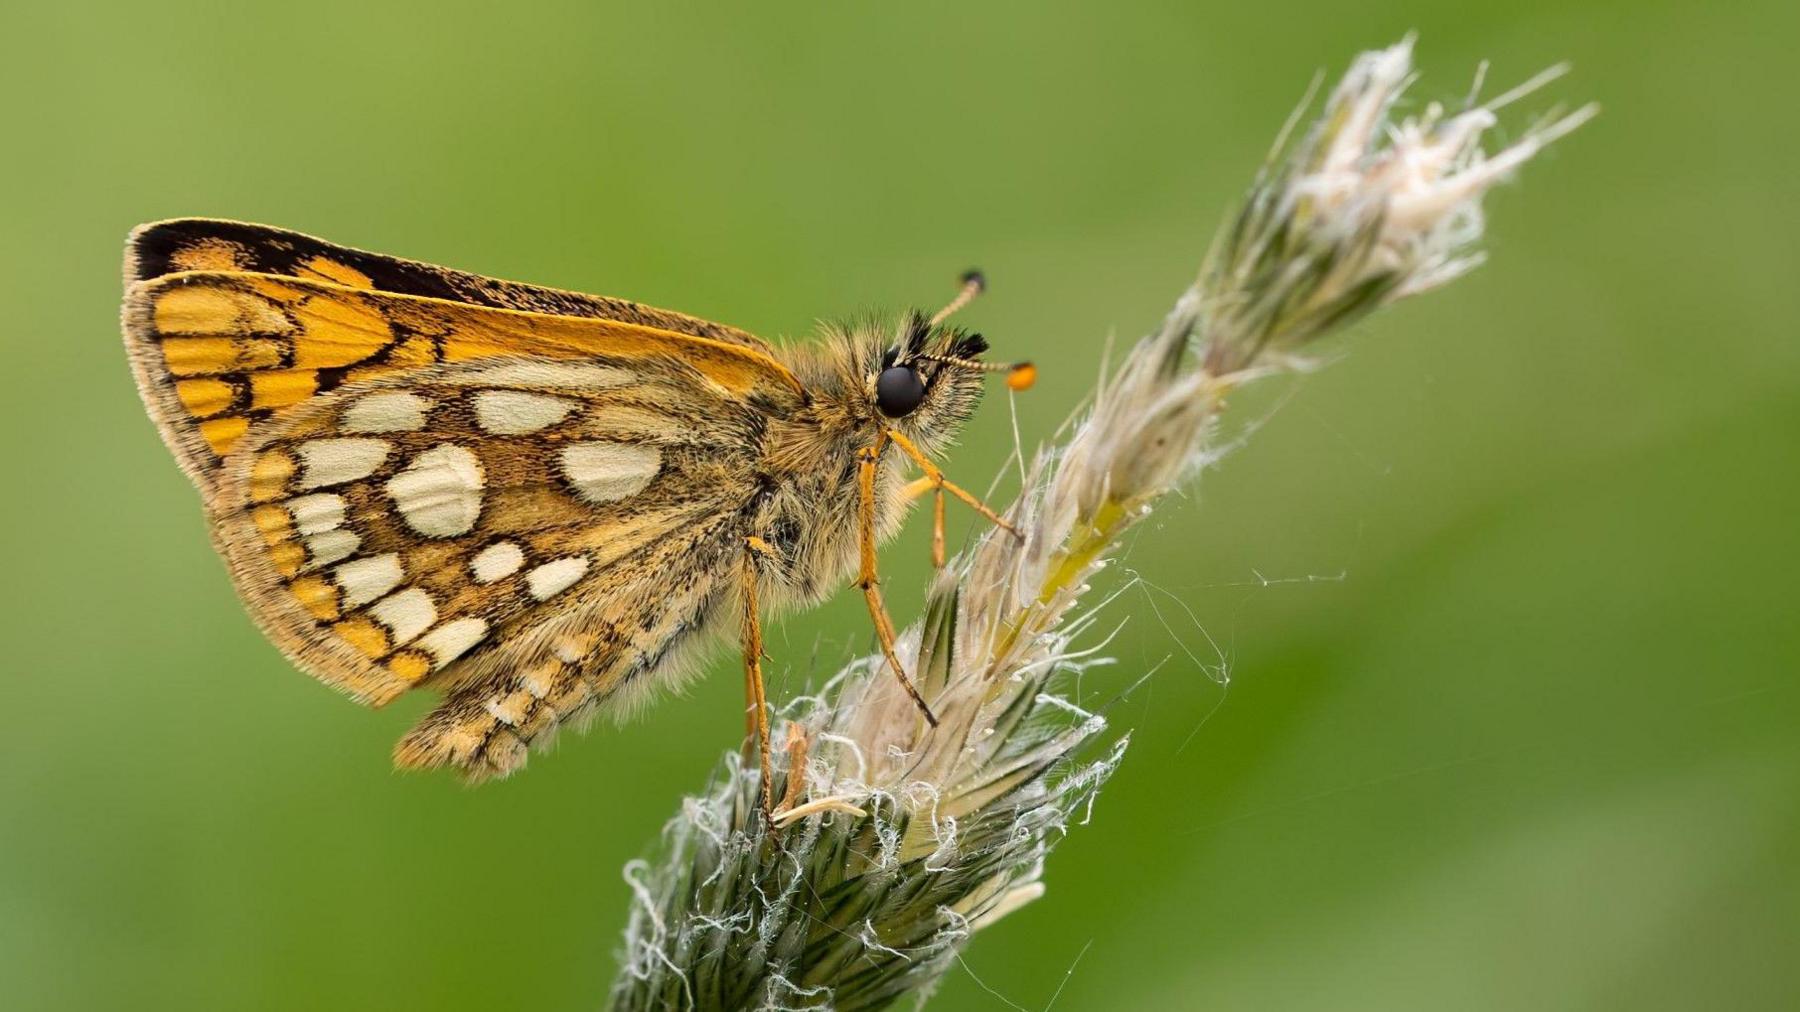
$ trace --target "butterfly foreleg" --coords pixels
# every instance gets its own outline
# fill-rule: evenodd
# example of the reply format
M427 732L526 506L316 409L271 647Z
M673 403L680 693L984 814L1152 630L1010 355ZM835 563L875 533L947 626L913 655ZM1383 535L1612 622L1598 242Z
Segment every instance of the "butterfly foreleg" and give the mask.
M946 559L944 532L945 528L945 502L944 485L940 478L927 475L914 480L902 488L901 495L905 501L911 502L929 492L933 494L932 561L934 568L942 569Z
M935 478L925 476L913 480L902 487L901 496L905 501L910 502L914 501L926 494L938 490L939 486Z
M880 593L877 568L876 517L876 483L880 458L891 435L883 431L873 445L858 452L858 486L859 490L858 535L860 563L858 585L864 595L884 656L900 683L931 726L937 727L937 719L906 673L896 653L896 635Z
M944 536L945 518L944 493L948 492L965 502L981 515L1016 538L1021 538L1019 531L973 494L948 480L940 469L914 444L898 431L889 430L883 434L903 451L924 472L922 477L909 484L903 491L910 500L929 491L934 494L932 555L934 567L941 568L945 560Z

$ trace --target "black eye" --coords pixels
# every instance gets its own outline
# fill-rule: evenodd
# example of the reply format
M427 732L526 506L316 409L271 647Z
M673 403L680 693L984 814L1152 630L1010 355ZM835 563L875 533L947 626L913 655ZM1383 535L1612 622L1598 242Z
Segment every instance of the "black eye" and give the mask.
M882 371L876 381L876 404L881 413L890 418L902 418L918 408L925 396L925 385L917 370L905 365L894 365Z

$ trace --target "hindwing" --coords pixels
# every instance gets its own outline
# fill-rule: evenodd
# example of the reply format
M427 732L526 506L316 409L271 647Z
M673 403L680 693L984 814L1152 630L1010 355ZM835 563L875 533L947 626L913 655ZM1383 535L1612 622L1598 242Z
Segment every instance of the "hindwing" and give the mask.
M233 457L209 512L238 588L262 627L304 670L368 703L378 704L429 681L447 688L521 665L550 649L590 657L613 639L637 640L644 606L677 571L686 583L714 581L718 554L742 543L732 532L756 492L756 463L765 416L742 397L703 381L694 366L677 359L605 357L580 362L511 358L452 364L350 386L309 403L253 436Z

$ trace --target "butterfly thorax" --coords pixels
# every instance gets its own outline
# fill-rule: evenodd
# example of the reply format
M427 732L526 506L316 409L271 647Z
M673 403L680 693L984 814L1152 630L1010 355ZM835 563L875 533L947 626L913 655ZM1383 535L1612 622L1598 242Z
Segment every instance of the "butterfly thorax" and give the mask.
M885 417L875 405L873 378L893 360L914 320L885 325L871 323L826 327L822 341L783 350L782 359L809 392L805 406L770 423L764 441L764 467L770 483L755 523L758 535L774 546L785 563L773 577L773 604L813 604L843 588L854 573L857 557L857 454L876 444L884 430L897 431L930 454L946 447L977 405L982 389L978 376L957 371L933 372L930 393L919 410L899 419ZM909 505L903 492L911 468L891 444L883 452L876 484L875 521L877 540L885 541L898 532ZM961 337L949 331L926 335L940 343Z

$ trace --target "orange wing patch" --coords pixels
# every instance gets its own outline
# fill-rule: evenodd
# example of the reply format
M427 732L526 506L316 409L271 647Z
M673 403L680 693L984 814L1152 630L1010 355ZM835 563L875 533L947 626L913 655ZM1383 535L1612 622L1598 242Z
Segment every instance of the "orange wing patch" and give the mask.
M295 272L297 277L318 279L352 288L372 289L376 287L369 276L351 266L322 255L315 255L299 262Z
M177 271L232 271L250 269L250 252L240 244L218 237L207 236L195 239L174 251L169 258L170 267Z
M327 280L230 272L200 271L167 275L133 285L125 298L125 330L141 390L184 469L209 496L215 487L221 459L233 452L253 425L341 386L407 369L500 356L529 356L565 360L602 356L614 359L668 359L683 362L730 396L764 400L770 408L792 407L804 397L799 381L767 352L746 345L617 320L564 316L497 308L370 290L359 271L320 257L313 260L309 272Z

